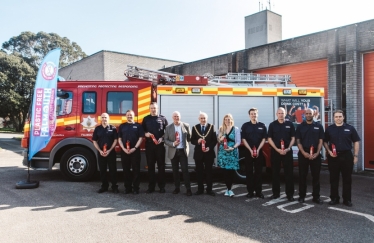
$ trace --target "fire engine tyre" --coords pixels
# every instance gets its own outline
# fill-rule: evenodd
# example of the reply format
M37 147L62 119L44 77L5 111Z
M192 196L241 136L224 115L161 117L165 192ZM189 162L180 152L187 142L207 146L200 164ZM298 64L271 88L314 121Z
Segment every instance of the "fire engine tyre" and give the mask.
M94 155L89 149L83 148L77 147L79 148L72 148L66 151L63 155L60 162L60 169L63 175L68 179L72 181L86 181L91 179L95 173L97 169L96 157Z

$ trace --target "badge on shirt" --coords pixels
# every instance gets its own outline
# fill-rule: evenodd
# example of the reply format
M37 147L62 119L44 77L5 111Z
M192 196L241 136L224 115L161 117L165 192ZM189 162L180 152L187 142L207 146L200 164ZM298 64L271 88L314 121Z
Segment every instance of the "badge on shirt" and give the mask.
M133 126L133 128L137 128L137 126Z
M285 126L286 128L290 128L290 126Z
M264 130L262 129L264 128L260 127L257 129Z
M319 127L315 127L313 128L319 130Z
M348 129L344 129L344 131L346 131L350 132L350 130Z

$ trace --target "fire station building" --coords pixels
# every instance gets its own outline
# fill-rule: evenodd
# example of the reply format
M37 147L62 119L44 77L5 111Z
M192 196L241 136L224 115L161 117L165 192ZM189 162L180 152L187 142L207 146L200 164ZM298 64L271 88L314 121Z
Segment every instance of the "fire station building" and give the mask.
M236 73L281 74L289 74L293 83L300 87L323 87L325 91L326 125L333 123L332 110L341 109L345 112L346 122L352 125L357 129L362 141L360 146L359 161L357 165L357 171L366 170L374 170L374 149L370 148L374 141L374 128L370 111L374 109L374 19L285 40L281 40L281 16L268 10L245 17L246 49L188 63L172 63L173 61L159 65L158 70L185 75L202 75L208 73L214 75L224 75L231 72ZM119 62L114 69L123 71L127 66ZM102 77L95 77L106 80L108 75L107 70L102 70ZM152 66L133 63L128 63L152 69ZM66 73L76 64L61 69ZM252 41L262 39L260 43ZM77 63L84 64L84 59ZM89 65L88 61L85 65Z
M323 87L325 91L325 107L331 109L327 112L326 120L330 125L333 121L331 112L336 109L342 109L345 113L346 122L354 126L357 130L361 138L359 161L357 165L357 170L374 170L374 151L371 147L374 142L374 133L373 118L370 113L374 108L374 20L367 21L353 24L290 39L277 41L218 56L170 67L161 70L180 74L193 75L209 73L215 75L223 75L229 72L250 72L262 74L290 74L292 82L297 86L310 87ZM270 32L275 29L271 21L279 23L279 17L268 9L255 15L264 15L255 27L246 27L246 38L254 31L262 29L266 36L271 36Z

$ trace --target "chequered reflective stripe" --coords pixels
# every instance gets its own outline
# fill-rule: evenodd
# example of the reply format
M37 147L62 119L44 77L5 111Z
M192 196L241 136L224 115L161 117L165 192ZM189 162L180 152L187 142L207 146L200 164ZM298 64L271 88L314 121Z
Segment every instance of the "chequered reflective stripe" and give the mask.
M149 106L151 102L151 96L152 94L151 87L147 87L143 89L140 89L138 92L138 117L137 121L140 123L141 123L145 116L149 114Z
M168 86L157 86L158 94L162 95L171 94L206 95L216 95L247 96L285 96L283 90L289 90L292 92L286 96L324 96L324 88L312 88L296 87L289 88L285 87L280 88L274 87L265 87L259 88L253 87L211 87L213 86L205 87L197 87L199 86L191 87L186 87L180 86L176 87ZM306 90L307 94L299 94L299 90ZM199 93L193 92L193 89L199 89L202 91ZM175 92L177 88L179 92ZM184 89L184 93L180 91Z

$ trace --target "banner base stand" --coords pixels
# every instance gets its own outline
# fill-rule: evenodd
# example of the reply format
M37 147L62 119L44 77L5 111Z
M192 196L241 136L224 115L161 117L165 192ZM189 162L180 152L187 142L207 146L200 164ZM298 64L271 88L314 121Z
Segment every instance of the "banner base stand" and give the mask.
M31 189L39 187L39 181L35 181L23 180L25 181L20 181L16 183L16 189Z

